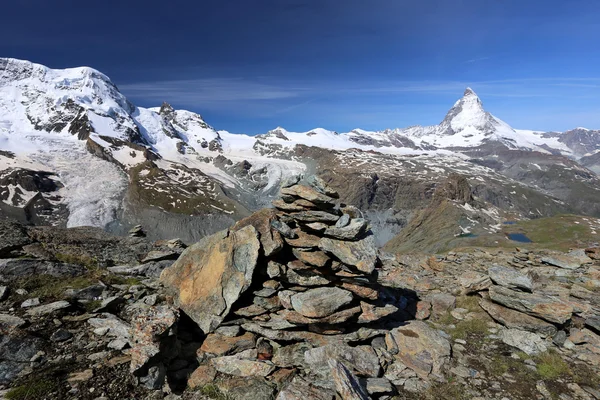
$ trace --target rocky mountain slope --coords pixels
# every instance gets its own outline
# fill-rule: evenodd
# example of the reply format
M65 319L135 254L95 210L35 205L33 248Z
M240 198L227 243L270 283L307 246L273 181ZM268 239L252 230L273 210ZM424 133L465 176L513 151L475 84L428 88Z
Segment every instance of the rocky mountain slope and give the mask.
M561 134L516 130L483 109L482 101L468 88L439 125L373 132L357 129L343 134L320 128L305 132L289 132L281 127L255 137L215 130L196 113L174 109L168 104L150 109L134 106L107 76L89 67L55 70L23 60L0 58L0 215L26 223L61 226L98 226L120 235L139 223L146 227L153 239L179 237L191 242L228 226L254 211L270 204L281 183L292 176L318 174L339 192L345 202L358 206L372 221L377 242L380 246L392 238L420 212L429 208L437 186L459 173L467 180L475 203L448 202L459 219L448 223L450 234L493 232L506 218L523 219L570 213L600 216L599 181L594 171L600 143L598 132L578 128Z
M189 247L176 240L150 242L136 228L130 237L114 237L97 228L28 228L13 222L0 223L0 393L12 399L238 399L272 400L305 399L341 400L392 399L600 399L600 305L596 294L600 288L600 251L598 247L561 252L538 249L478 249L435 256L416 253L397 256L377 250L369 223L356 207L346 205L322 179L310 177L310 187L287 181L272 208L260 210L232 226ZM440 187L434 198L473 202L465 181L457 178Z

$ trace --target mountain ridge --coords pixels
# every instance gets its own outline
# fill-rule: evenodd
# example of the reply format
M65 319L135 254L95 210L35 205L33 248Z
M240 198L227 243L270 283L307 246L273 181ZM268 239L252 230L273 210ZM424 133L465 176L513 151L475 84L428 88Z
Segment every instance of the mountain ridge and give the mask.
M0 179L7 179L5 191L0 192L3 213L30 223L98 226L121 233L136 224L151 225L157 236L182 236L191 241L227 226L258 208L267 207L277 195L280 184L289 178L316 172L347 197L346 201L359 203L380 226L383 237L391 238L420 210L427 208L435 186L452 173L463 174L483 197L482 207L496 210L497 219L514 209L523 217L548 216L556 212L600 213L600 208L590 202L597 193L597 177L592 171L600 160L591 156L600 150L600 132L574 129L563 134L516 130L484 109L482 101L469 87L438 125L427 127L417 126L376 131L356 129L344 134L318 127L306 132L292 132L280 127L256 136L217 131L198 114L187 110L176 110L166 103L154 108L137 107L124 96L107 76L89 67L55 70L23 60L0 59L0 164ZM24 182L33 175L22 171L33 171L37 182L54 181L57 185L33 186ZM402 200L390 202L384 197L393 195ZM587 169L577 163L584 156ZM491 226L498 222L483 218ZM369 163L377 168L365 168Z

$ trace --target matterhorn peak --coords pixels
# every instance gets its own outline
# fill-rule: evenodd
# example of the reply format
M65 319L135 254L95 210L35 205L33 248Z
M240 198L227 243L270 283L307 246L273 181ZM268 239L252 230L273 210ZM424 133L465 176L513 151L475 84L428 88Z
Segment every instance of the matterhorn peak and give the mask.
M465 90L463 97L473 96L478 97L476 93L469 87L468 86Z

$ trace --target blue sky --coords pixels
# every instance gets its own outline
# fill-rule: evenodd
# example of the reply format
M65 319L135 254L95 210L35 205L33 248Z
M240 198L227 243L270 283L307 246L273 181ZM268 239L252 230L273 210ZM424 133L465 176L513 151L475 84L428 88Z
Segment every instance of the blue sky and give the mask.
M286 0L118 1L86 2L66 0L15 0L2 5L0 20L0 55L31 60L56 68L87 65L106 73L137 106L158 106L162 101L200 113L216 128L243 133L262 133L279 125L301 132L318 126L344 132L354 128L373 129L438 123L468 85L479 94L487 110L518 129L563 130L580 126L600 129L600 0L561 0Z

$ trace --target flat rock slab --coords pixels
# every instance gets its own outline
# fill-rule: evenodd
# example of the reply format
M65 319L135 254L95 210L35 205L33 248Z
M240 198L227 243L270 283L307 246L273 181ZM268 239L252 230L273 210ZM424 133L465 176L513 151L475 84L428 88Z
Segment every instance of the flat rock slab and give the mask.
M443 368L449 361L451 353L451 349L450 342L436 330L430 327L427 323L420 321L412 321L405 325L394 329L386 335L386 343L388 350L397 349L398 351L395 357L401 362L415 372L421 379L427 379L430 373L438 377L442 375Z
M540 338L537 334L517 329L505 329L500 334L502 341L510 346L515 347L529 355L536 355L547 351L548 348L544 340Z
M294 247L293 253L296 258L304 263L312 265L318 267L324 267L331 260L324 252L320 251L305 251L295 248Z
M204 239L185 250L178 260L161 274L161 281L174 296L175 301L180 308L197 323L206 334L214 331L229 313L233 304L250 286L261 246L258 237L258 232L251 224L239 230L228 233L223 231Z
M324 235L338 239L345 240L355 240L362 236L366 232L368 225L367 221L361 218L357 218L349 221L347 225L340 227L336 226L330 227L325 230ZM343 214L346 216L349 214Z
M4 334L16 328L18 328L26 324L26 321L19 317L7 314L0 314L0 333Z
M83 275L87 271L85 267L78 265L47 261L28 259L4 259L0 261L0 282L11 282L19 278L41 275L49 275L55 277L73 277Z
M307 351L304 354L305 363L313 373L324 376L329 375L330 369L327 364L328 360L334 359L344 363L346 367L350 369L355 374L366 377L377 377L381 369L378 356L371 346L365 345L353 347L343 343L338 343L315 348Z
M263 377L268 375L276 369L275 365L268 363L259 361L242 359L236 356L224 356L222 357L218 357L211 359L211 365L218 371L225 374L243 377L256 376L261 376Z
M581 260L567 256L559 255L551 257L545 257L541 259L542 263L546 264L560 268L566 269L573 270L580 268L582 264Z
M67 301L59 301L47 304L46 304L31 308L27 310L27 315L32 316L41 316L49 314L61 310L71 307L71 304Z
M106 334L113 337L129 339L131 336L131 326L124 321L113 315L105 312L102 316L104 318L90 318L86 321L94 328L103 330L106 329Z
M322 288L311 289L301 293L296 294L291 297L291 303L295 311L306 317L313 318L320 318L328 316L353 301L353 297L352 293L346 290L334 287L324 287Z
M342 262L348 265L354 266L358 270L367 274L371 274L374 270L377 262L377 248L374 240L374 236L371 234L360 240L356 241L347 241L328 238L322 238L319 243L319 248L325 252L333 255Z
M336 397L336 395L333 391L319 387L313 385L307 381L299 377L294 377L291 383L283 389L280 392L276 399L277 400L330 400Z
M307 223L317 222L328 223L333 223L337 222L340 217L336 215L323 211L305 211L292 213L288 215L296 220Z
M562 324L569 320L573 313L573 307L557 298L516 291L500 286L492 286L489 290L490 298L495 302L518 311L556 323Z
M513 328L538 333L547 336L552 336L557 333L557 328L552 324L541 319L533 317L524 313L510 309L500 305L482 299L479 303L480 305L492 318L508 328Z
M275 209L263 209L237 222L231 229L231 231L237 231L247 226L252 225L259 233L261 243L266 257L268 257L280 251L284 247L284 242L282 237L278 230L272 228L272 223L277 220L277 214Z
M286 195L298 197L309 201L316 204L325 205L329 205L333 206L335 204L335 200L331 197L319 192L311 187L303 185L295 185L290 187L281 189L281 194Z
M496 265L494 265L488 269L488 273L491 279L495 284L506 287L510 289L515 289L530 292L533 290L533 280L529 276L522 274L515 269Z

